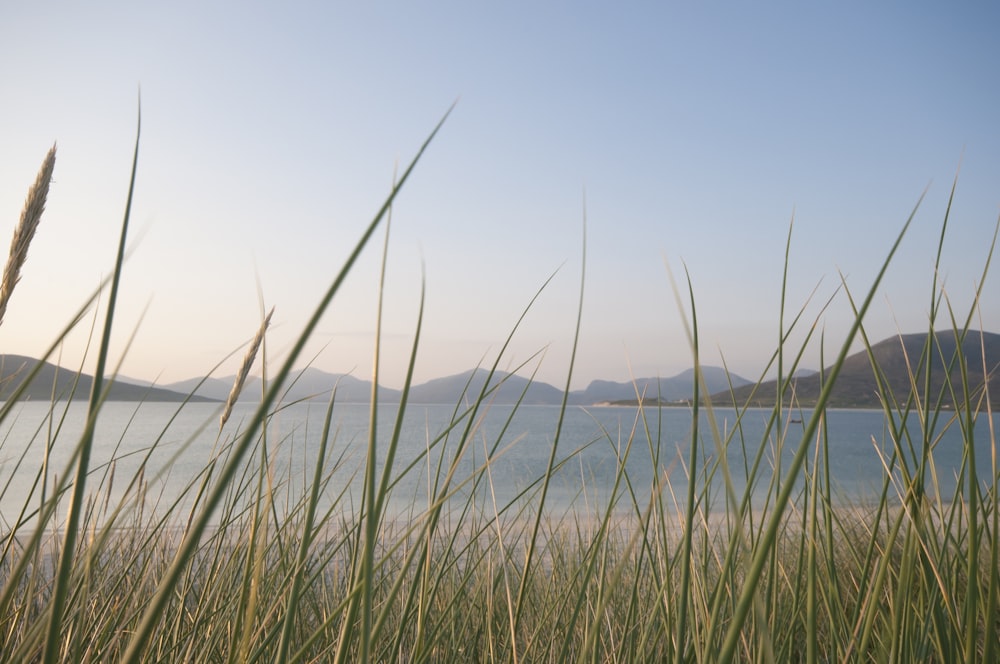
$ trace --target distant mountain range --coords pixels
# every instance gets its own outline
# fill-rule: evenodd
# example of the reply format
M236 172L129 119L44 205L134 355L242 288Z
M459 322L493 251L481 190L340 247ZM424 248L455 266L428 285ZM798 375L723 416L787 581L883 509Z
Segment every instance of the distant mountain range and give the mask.
M632 382L592 381L586 389L571 391L566 401L571 405L634 404L641 398L645 404L684 404L692 399L694 370L688 370L669 378L641 378ZM235 379L231 377L192 379L155 387L121 377L112 384L109 400L181 401L190 397L194 401L225 401ZM328 373L311 367L292 374L281 401L327 400L335 388L339 402L369 403L373 384L349 375ZM927 333L887 338L871 347L877 363L897 400L904 400L909 396L911 371L916 372L916 363L927 340ZM980 393L987 384L994 403L1000 403L1000 335L987 332L969 331L960 348L967 361L970 390ZM828 405L835 407L879 407L879 393L868 354L861 351L846 359ZM707 391L714 403L765 406L773 405L777 388L774 380L756 384L716 367L701 367ZM485 369L477 369L411 386L408 399L413 404L451 404L477 399L489 375ZM488 399L497 404L554 405L562 402L563 390L546 383L530 381L518 375L498 371L492 377ZM88 398L92 377L45 363L36 379L27 389L22 398L50 400L53 394L58 398ZM936 333L930 377L932 394L939 394L945 384L946 368L959 347L953 331ZM0 355L0 399L7 399L38 361L31 358L13 355ZM821 379L830 372L798 372L794 380L795 399L803 406L814 405L821 389ZM243 402L260 399L260 379L250 378L241 395ZM386 404L400 401L401 391L379 386L378 399ZM957 367L951 368L952 385L961 385ZM943 400L950 405L951 394Z
M589 405L635 400L638 394L644 394L646 399L676 402L690 399L693 392L693 370L688 370L670 378L644 378L631 382L593 381L585 390L570 391L568 403L575 405ZM337 389L337 399L342 402L370 402L372 382L346 375L329 373L313 368L307 368L293 375L283 400L328 399L333 388ZM418 404L452 404L477 398L486 382L490 372L481 368L411 386L408 402ZM556 405L561 403L564 391L549 384L528 379L515 374L497 371L491 378L488 399L497 404ZM231 388L234 377L217 379L192 379L166 385L166 389L181 393L193 393L212 399L225 400ZM705 367L703 373L711 391L728 390L729 379L736 387L749 384L745 379L732 375L728 377L722 368ZM381 402L394 403L401 399L401 390L379 387L378 397ZM250 379L240 399L259 398L260 384L258 379Z
M631 382L593 381L586 389L569 392L568 403L575 405L589 405L633 401L641 394L647 401L674 402L690 400L693 389L693 370L688 370L670 378L644 378ZM155 387L127 378L117 378L112 385L108 400L129 401L182 401L190 395L193 401L224 401L231 390L235 376L191 379ZM341 403L369 403L372 390L372 383L349 375L328 373L311 367L294 373L285 388L281 401L328 400L334 388ZM474 400L482 392L490 373L483 369L475 369L460 374L436 379L411 387L408 398L413 404L454 404L462 400ZM497 404L556 405L562 402L562 390L546 383L529 380L518 375L498 371L491 377L487 399ZM57 399L87 399L93 379L88 375L43 362L42 369L21 398L48 401L55 395ZM39 360L15 355L0 355L0 399L8 399ZM728 390L729 380L735 387L749 384L746 380L714 367L705 367L703 372L710 391ZM250 377L242 390L241 401L260 400L260 378ZM382 403L398 403L402 391L379 386L378 397Z

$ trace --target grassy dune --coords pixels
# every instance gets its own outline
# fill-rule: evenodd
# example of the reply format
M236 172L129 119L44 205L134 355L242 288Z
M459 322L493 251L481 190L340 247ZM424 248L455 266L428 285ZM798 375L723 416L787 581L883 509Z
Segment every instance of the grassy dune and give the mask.
M556 434L546 471L518 502L493 505L492 513L447 503L460 489L492 487L490 459L501 453L500 438L484 441L489 454L470 476L455 472L472 445L484 446L471 424L491 395L481 390L455 409L453 425L433 436L417 466L394 458L420 334L419 318L397 425L376 431L373 412L361 504L349 503L333 482L333 396L309 483L275 472L269 430L292 366L358 255L371 240L433 133L379 209L286 360L270 379L255 416L239 424L222 417L212 459L176 502L163 503L150 493L155 480L143 465L133 477L114 477L113 466L91 467L92 427L71 441L59 436L60 404L53 401L51 434L38 437L30 453L5 461L0 478L0 498L12 473L35 474L35 486L18 514L0 514L0 661L412 662L863 661L994 662L1000 655L1000 542L996 460L975 455L976 427L991 426L989 395L970 386L966 376L987 373L956 353L946 385L930 384L928 366L941 355L933 334L919 351L905 397L880 380L880 395L893 440L880 501L857 509L835 508L824 414L848 350L856 339L868 344L862 319L899 243L890 248L879 276L866 293L845 292L857 308L855 325L835 346L807 335L803 347L778 347L767 370L779 375L766 441L742 439L739 425L698 430L703 407L693 398L691 458L685 460L690 481L674 486L663 477L640 486L619 466L613 504L570 514L553 514L546 506L550 478L581 444ZM791 379L806 346L817 343L836 349L821 380L811 421L788 427ZM29 196L0 294L0 321L20 274L54 166L53 150ZM956 500L944 503L935 489L934 433L943 424L960 429L966 447ZM713 478L754 487L772 443L795 454L774 476L764 509L751 509L749 494L727 489L723 512L707 512ZM91 424L101 416L108 349L131 201L129 194L116 266L105 288L108 304L88 410ZM397 478L413 472L430 472L430 496L402 520L386 512ZM952 311L933 282L928 331L947 323L963 340L976 313ZM632 432L606 432L608 442L660 464L658 448L631 450L637 432L655 430L656 408L641 409ZM749 466L699 465L704 446L743 446ZM681 299L696 368L700 362L695 299L689 288ZM71 444L77 452L67 468L48 468L46 449ZM250 370L268 326L265 317L243 363ZM800 313L778 322L782 339L803 322ZM14 397L0 407L0 421L12 416ZM374 460L377 447L389 456L383 470ZM753 396L733 401L741 415ZM53 350L67 331L53 331Z

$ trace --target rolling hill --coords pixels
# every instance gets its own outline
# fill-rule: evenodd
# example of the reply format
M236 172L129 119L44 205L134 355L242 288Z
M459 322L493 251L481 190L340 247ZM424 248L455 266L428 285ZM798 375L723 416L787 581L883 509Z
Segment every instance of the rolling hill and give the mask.
M1000 334L970 330L961 341L952 330L934 333L930 367L930 389L935 398L940 394L942 407L954 407L954 401L966 399L965 393L952 394L944 389L949 381L957 390L962 384L957 357L964 357L968 370L969 398L978 398L986 385L993 403L1000 397ZM872 355L884 378L888 391L899 404L911 395L911 376L915 377L918 386L923 384L926 366L919 361L929 336L926 332L890 337L871 346ZM846 358L832 391L829 407L881 407L880 393L871 361L863 350ZM777 388L774 380L756 385L750 385L712 395L713 402L721 404L736 402L740 404L769 407L773 405ZM828 375L828 371L797 377L793 381L796 400L803 406L814 406L822 388L822 375Z
M92 376L44 362L39 372L22 394L21 399L46 401L71 399L88 400L93 382ZM126 379L118 378L111 384L108 399L114 401L150 401L181 402L187 398L187 393L181 393ZM0 356L0 400L6 400L24 381L40 361L34 358L9 354ZM201 396L193 396L191 401L209 401L213 399Z

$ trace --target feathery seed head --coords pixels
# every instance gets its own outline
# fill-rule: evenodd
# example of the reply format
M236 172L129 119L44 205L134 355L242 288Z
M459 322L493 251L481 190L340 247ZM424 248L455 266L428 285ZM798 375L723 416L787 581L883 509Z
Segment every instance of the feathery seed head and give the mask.
M229 417L243 387L260 346L274 310L273 306L262 322L244 357L239 371L236 376L232 389L228 397L224 411L220 418L220 432Z
M12 239L10 253L0 283L0 322L1 324L13 290L20 278L20 271L26 259L28 248L38 226L44 209L54 167L57 146L53 145L47 154L34 183L28 191L24 208Z

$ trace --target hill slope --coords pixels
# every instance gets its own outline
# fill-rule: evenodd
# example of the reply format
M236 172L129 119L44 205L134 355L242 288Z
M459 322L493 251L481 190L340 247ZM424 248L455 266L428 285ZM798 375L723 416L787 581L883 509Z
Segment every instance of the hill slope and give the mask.
M48 362L44 362L38 374L22 395L22 399L49 401L53 399L62 400L68 399L81 400L88 400L93 382L92 376L56 366ZM187 398L187 394L118 379L111 384L108 399L114 401L154 401L181 402ZM0 400L6 400L23 382L40 361L33 358L9 354L0 356ZM190 399L193 401L211 401L212 399L197 396Z
M960 351L967 365L970 397L977 398L987 384L992 402L1000 398L1000 335L987 332L969 331L960 345L953 330L934 332L934 347L930 355L930 394L941 398L942 407L954 407L954 401L966 398L964 393L951 394L945 390L948 381L957 391L962 383L956 352ZM904 402L911 395L911 376L915 377L919 390L923 383L927 366L919 362L929 335L925 332L888 338L873 345L871 349L875 362L883 375L889 391L898 404ZM881 407L880 396L874 370L867 353L863 351L849 356L845 361L833 389L829 405L833 407ZM732 394L727 391L714 394L712 398L715 403L731 403L734 397L737 403L758 406L773 406L777 387L774 380L756 386L750 385L734 390ZM823 387L819 373L795 378L795 398L804 406L814 405Z

